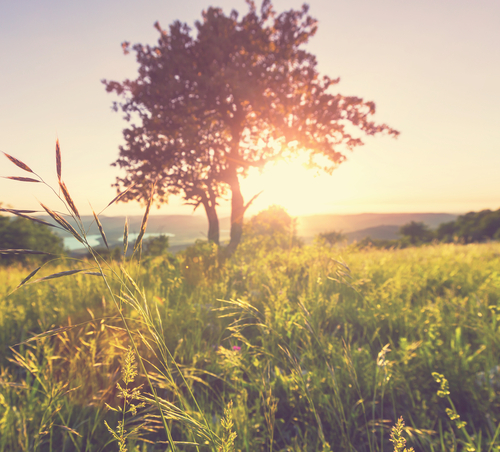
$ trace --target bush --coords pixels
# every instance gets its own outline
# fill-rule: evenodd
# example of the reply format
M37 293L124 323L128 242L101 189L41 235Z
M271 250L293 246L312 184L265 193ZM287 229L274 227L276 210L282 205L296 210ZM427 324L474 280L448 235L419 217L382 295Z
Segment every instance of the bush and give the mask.
M328 232L320 233L317 238L320 242L323 242L331 246L338 243L345 241L347 239L346 235L339 231L332 231Z
M0 249L27 249L46 252L56 255L60 255L64 253L63 239L55 234L48 226L25 219L17 217L11 219L4 216L0 216ZM44 262L53 258L55 256L41 255L10 255L0 257L0 263L9 265L14 262L20 262L24 264L34 262Z
M409 223L402 226L399 231L399 234L408 239L412 245L431 242L434 236L433 232L429 228L427 225L422 222L417 222L413 221Z
M249 251L253 249L264 249L268 250L276 248L287 249L297 246L302 246L302 241L297 237L296 228L296 219L291 217L282 206L272 205L251 218L244 226L243 231L243 238L242 245L245 250Z

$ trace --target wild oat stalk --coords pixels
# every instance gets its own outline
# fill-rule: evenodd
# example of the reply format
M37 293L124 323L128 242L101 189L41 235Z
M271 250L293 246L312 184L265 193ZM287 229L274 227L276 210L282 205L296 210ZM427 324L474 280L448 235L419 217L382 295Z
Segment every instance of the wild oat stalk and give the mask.
M109 409L116 412L121 412L122 418L118 423L115 429L111 428L108 423L104 421L106 427L118 444L120 452L127 452L127 439L131 436L136 434L141 428L145 427L145 423L137 425L128 432L125 427L126 421L126 415L130 413L134 417L139 409L145 407L145 402L133 403L141 399L141 391L142 385L134 388L129 388L129 384L133 383L138 373L135 361L135 355L132 347L129 347L122 363L122 380L125 386L123 387L117 382L118 396L123 399L123 405L118 409L106 404Z
M221 420L221 424L223 431L223 435L221 439L221 445L218 450L220 452L235 452L235 447L234 443L237 436L237 434L233 431L234 423L233 424L232 409L233 404L231 400L224 410L224 415Z

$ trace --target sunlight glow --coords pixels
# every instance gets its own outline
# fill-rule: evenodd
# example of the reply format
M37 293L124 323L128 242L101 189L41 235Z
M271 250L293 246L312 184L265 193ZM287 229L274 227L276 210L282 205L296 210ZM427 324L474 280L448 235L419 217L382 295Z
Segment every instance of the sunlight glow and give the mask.
M356 191L351 187L347 190L338 190L340 184L345 182L338 168L330 175L305 168L307 158L303 157L290 163L282 161L268 166L260 175L257 170L251 173L248 178L242 181L242 191L248 199L261 191L261 195L257 198L249 209L249 213L255 213L274 204L280 205L286 208L289 214L294 216L345 210L345 205L349 200L360 196L362 188L358 183ZM344 203L344 209L340 205Z

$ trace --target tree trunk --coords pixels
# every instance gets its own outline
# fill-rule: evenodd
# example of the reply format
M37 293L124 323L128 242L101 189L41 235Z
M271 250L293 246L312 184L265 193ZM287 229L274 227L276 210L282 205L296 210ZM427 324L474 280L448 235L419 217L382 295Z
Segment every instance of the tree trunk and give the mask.
M219 246L219 239L220 233L219 226L219 222L215 206L213 206L209 203L204 203L204 205L207 216L209 228L208 229L208 241L213 242Z
M236 168L231 168L230 180L231 198L231 219L230 242L226 249L226 257L231 256L235 251L241 240L243 229L243 219L246 208L245 207Z
M218 216L216 210L216 195L209 185L206 189L195 187L185 191L185 200L197 199L196 207L201 203L204 207L207 216L208 224L208 241L219 245L220 235Z

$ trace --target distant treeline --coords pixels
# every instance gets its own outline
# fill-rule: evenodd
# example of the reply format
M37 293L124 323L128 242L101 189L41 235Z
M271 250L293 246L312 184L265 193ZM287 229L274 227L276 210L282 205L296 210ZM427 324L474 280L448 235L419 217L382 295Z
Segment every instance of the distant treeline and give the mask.
M425 223L412 221L400 227L399 232L400 238L395 240L384 240L367 237L353 245L360 248L371 246L382 248L403 248L437 241L447 243L451 242L468 243L500 240L500 209L495 211L487 210L468 213L459 217L454 221L443 223L435 230L431 230ZM64 254L63 240L47 226L21 218L10 218L0 215L0 249L26 249L49 252L53 255L38 256L22 255L8 256L4 255L0 257L0 264L10 264L16 262L29 263L35 261L45 261ZM286 249L303 245L303 241L297 236L296 221L280 206L272 206L253 217L245 224L243 238L241 245L242 251L252 253L264 247L269 250L277 247ZM167 253L169 246L168 236L159 236L145 241L142 252L143 256L159 256ZM344 242L348 239L343 233L336 231L320 233L317 237L318 242L331 245ZM109 250L99 248L99 252L102 256L114 259L120 259L122 247L115 247Z
M413 221L402 226L399 230L400 239L392 240L387 240L373 239L369 236L355 244L359 247L373 246L383 248L389 248L394 247L401 248L428 243L435 241L447 243L455 242L468 244L473 243L484 242L492 240L500 240L500 209L493 211L488 209L477 212L471 212L460 216L454 221L443 223L435 230L431 230L425 223ZM319 239L331 244L340 243L347 238L341 233L336 231L319 234Z
M64 249L63 244L63 239L57 235L53 233L50 227L30 220L18 217L14 218L10 218L5 216L0 216L0 250L15 249L33 250L51 253L50 255L31 255L27 254L21 255L6 255L0 254L0 264L10 264L14 262L18 262L27 263L45 261L49 260L62 254Z
M493 211L488 209L477 212L470 212L464 215L458 217L456 221L444 223L439 226L436 231L436 236L438 240L445 242L450 242L459 240L465 243L480 242L491 240L500 240L500 209Z

